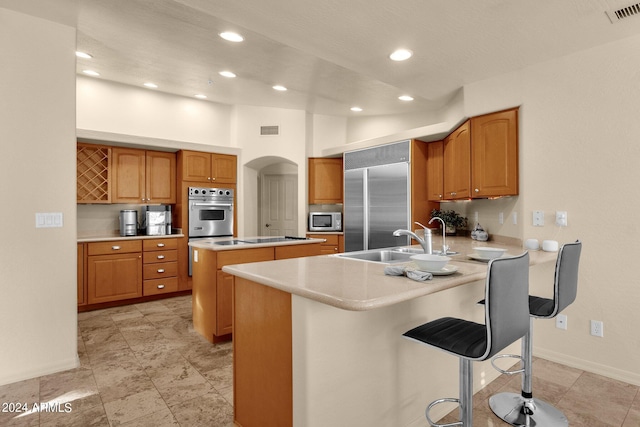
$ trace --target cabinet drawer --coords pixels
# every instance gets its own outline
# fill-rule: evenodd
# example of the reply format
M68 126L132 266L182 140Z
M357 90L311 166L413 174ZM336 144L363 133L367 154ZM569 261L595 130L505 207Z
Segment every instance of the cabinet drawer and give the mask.
M164 263L148 264L143 266L143 274L144 280L153 279L158 279L168 277L172 277L177 276L177 262L166 262Z
M122 253L142 252L142 245L141 240L120 240L122 241L117 241L95 242L87 244L87 253L89 256L98 255L106 255Z
M144 251L159 251L171 249L177 249L177 238L162 238L160 239L146 239L142 240L143 242L143 247Z
M217 257L217 268L220 269L226 265L248 263L274 260L274 251L273 247L266 247L264 248L218 251Z
M337 246L338 244L339 239L339 235L335 234L325 234L327 235L319 234L307 234L307 237L320 239L324 239L326 241L322 243L322 245Z
M143 294L144 296L160 294L164 293L177 292L178 290L178 282L177 277L171 277L164 279L159 279L145 280L143 283Z
M146 264L168 262L177 261L177 250L167 250L163 251L159 251L143 252L143 263Z

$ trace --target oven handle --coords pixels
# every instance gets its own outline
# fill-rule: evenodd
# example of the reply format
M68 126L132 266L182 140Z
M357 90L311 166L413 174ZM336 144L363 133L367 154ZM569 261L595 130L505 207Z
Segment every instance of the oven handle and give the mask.
M211 202L209 203L193 203L191 206L193 207L198 206L202 206L219 207L217 206L224 207L231 207L234 205L230 203L221 203L215 202Z

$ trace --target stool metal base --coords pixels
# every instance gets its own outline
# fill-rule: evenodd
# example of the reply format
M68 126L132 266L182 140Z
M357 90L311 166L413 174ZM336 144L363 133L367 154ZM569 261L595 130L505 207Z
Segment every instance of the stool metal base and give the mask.
M568 421L565 415L559 410L553 406L541 400L535 398L527 399L516 393L500 393L490 397L489 404L494 414L506 422L514 426L521 427L568 427ZM526 415L527 411L531 415Z

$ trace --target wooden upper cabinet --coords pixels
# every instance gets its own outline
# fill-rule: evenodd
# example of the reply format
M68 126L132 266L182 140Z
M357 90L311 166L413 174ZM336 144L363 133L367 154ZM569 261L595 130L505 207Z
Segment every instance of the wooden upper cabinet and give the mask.
M181 177L183 181L198 182L215 183L234 184L237 180L236 176L237 172L237 157L234 155L230 155L183 150L180 155L182 172Z
M133 204L150 203L161 203L170 204L176 202L176 162L174 153L150 151L114 147L112 151L113 165L112 203L129 203Z
M309 184L308 199L308 204L330 204L343 203L343 163L342 158L309 158L308 163Z
M176 157L175 153L152 151L146 151L146 193L147 201L153 203L160 203L167 204L176 203Z
M443 176L444 200L467 199L471 197L471 136L470 121L468 120L458 128L444 140L443 159Z
M518 109L512 109L496 113L471 118L471 135L472 139L471 148L473 197L492 197L517 195L519 190L518 185Z
M79 142L77 145L77 203L111 203L111 164L112 156L110 147L90 144L84 144Z
M443 200L444 189L443 184L444 177L443 175L444 171L443 166L444 141L439 141L435 142L427 143L427 192L428 200L433 201L439 201Z
M118 148L112 148L112 171L113 180L112 187L112 203L123 203L140 204L146 202L145 185L145 151L136 149Z

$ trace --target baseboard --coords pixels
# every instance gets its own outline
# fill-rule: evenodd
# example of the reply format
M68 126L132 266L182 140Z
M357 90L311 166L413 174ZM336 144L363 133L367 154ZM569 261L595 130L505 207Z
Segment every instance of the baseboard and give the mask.
M633 385L640 386L640 374L622 370L609 366L577 358L546 349L535 348L533 353L535 357L539 357L547 360L589 372Z
M77 353L74 358L58 361L54 362L56 363L47 364L40 366L35 369L31 369L27 371L13 372L9 375L0 377L0 386L26 380L34 378L76 368L80 366L80 361Z

